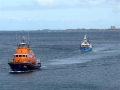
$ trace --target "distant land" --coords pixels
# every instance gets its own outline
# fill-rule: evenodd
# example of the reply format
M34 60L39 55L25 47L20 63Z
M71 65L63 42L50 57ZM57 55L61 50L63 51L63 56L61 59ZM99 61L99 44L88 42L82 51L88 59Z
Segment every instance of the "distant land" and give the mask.
M46 32L77 32L85 30L120 30L120 28L116 28L115 26L111 26L111 28L105 29L99 29L95 28L87 29L83 28L71 29L63 29L65 30L61 29L54 30L48 29L41 29L43 30L38 29L37 31Z
M107 29L103 29L93 28L88 29L84 28L75 28L77 29L72 28L66 29L44 29L30 30L0 30L3 31L31 31L44 32L78 32L88 30L93 31L106 30L117 30L115 31L120 30L120 28L116 28L115 26L111 26L111 27Z

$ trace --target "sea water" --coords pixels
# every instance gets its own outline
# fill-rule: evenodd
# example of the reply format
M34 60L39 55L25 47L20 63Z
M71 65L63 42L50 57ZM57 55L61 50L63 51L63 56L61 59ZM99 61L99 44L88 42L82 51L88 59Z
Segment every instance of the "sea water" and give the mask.
M120 30L113 31L111 30L104 30L94 31L86 30L88 31L72 32L53 32L31 31L1 31L0 34L0 90L120 90L120 47ZM37 70L33 72L17 74L13 74L9 73L10 68L7 63L13 59L13 55L15 52L17 47L17 43L21 41L23 36L28 37L29 34L29 39L26 39L29 41L31 49L32 49L34 53L36 58L40 58L42 66L40 70ZM84 33L88 35L90 43L93 45L93 50L90 52L82 52L79 50L79 46L82 42L84 37Z

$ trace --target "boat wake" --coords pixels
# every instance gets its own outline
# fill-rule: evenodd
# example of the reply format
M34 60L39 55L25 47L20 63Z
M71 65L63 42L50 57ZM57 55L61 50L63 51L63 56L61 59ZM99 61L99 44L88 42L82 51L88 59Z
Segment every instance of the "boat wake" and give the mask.
M112 48L114 46L108 46L110 47L107 46L103 48L102 47L100 48L94 48L93 51L89 52L79 52L79 54L75 56L72 56L68 58L58 59L54 59L50 61L50 65L61 65L65 64L63 65L68 64L83 63L92 61L93 60L105 57L112 56L120 54L118 49Z
M32 70L22 71L15 71L9 70L9 73L21 73L32 72L36 70Z

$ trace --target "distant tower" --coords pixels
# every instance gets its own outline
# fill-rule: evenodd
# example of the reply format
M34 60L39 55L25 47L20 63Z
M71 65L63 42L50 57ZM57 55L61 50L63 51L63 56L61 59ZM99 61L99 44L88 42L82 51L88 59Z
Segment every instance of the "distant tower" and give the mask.
M111 29L114 30L117 28L115 26L111 26Z

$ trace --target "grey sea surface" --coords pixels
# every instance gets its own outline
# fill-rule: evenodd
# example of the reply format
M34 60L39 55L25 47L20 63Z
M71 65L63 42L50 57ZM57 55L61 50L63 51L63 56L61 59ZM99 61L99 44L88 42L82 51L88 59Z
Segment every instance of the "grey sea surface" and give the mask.
M13 74L9 73L10 68L7 63L13 59L13 54L15 53L17 46L17 42L19 42L22 38L24 36L28 37L28 32L26 31L1 31L0 34L0 90L120 90L120 36L120 30L116 31L108 30L92 31L86 30L88 31L74 32L45 32L29 31L29 36L30 46L34 53L36 57L41 59L41 64L42 66L40 70L37 70L33 72L17 74ZM87 34L89 38L90 43L93 45L93 50L90 52L81 52L79 49L79 44L82 43L85 34ZM17 41L16 38L16 32L17 34Z

